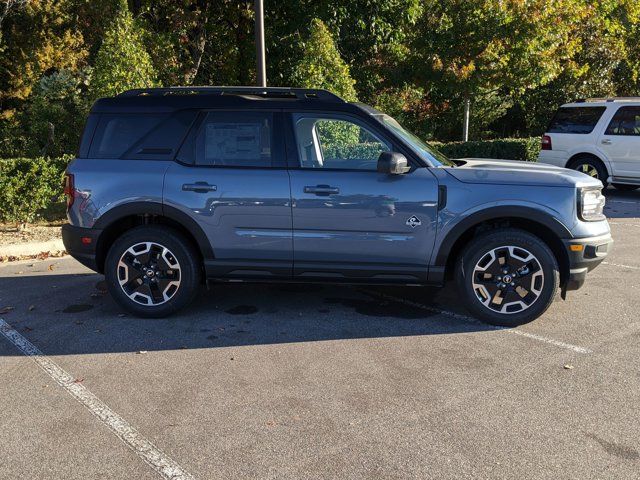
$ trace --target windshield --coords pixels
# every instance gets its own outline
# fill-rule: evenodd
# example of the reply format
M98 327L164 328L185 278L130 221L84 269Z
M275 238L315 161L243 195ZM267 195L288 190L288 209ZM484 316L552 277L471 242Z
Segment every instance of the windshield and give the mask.
M433 147L428 144L412 133L404 128L394 119L388 115L383 114L381 115L375 115L378 119L409 144L419 155L423 159L437 167L444 167L442 166L454 167L455 163L449 159L443 154Z

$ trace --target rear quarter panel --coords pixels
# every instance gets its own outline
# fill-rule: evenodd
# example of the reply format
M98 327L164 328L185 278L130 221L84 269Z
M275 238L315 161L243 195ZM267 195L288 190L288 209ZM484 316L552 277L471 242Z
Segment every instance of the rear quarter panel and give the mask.
M117 159L86 159L82 158L72 161L68 167L66 172L73 174L76 198L67 215L70 223L75 226L92 228L98 219L113 208L133 202L149 202L161 205L164 175L170 163L165 161L127 160Z

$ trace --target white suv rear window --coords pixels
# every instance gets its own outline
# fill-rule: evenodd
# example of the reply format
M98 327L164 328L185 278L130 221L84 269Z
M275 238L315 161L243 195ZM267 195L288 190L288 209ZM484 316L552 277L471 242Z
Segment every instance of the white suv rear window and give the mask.
M549 126L546 132L553 133L582 134L588 134L592 132L606 108L604 107L561 107L556 113Z

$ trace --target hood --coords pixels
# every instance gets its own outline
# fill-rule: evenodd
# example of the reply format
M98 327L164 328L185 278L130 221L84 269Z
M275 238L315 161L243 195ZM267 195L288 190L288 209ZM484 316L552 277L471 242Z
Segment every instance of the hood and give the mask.
M455 168L447 169L449 173L460 181L466 183L499 184L551 186L573 187L594 186L602 185L599 180L577 171L540 163L492 159L468 158L470 159L458 159L465 164Z

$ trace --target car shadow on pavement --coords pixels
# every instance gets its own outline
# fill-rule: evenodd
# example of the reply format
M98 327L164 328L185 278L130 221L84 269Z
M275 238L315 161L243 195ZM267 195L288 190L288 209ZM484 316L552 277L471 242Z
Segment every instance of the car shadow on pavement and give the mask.
M609 219L624 218L636 218L640 217L640 190L628 192L623 192L611 187L604 192L606 197L605 214Z
M170 317L162 319L139 319L126 314L105 291L102 276L96 274L40 275L0 278L0 292L11 292L13 310L0 315L8 323L48 355L61 355L234 347L251 345L429 335L445 335L496 330L481 323L442 315L426 309L380 298L377 293L389 291L397 299L406 294L406 299L437 307L438 302L443 301L449 304L439 308L455 309L455 300L443 300L442 291L418 287L364 288L341 285L259 284L220 284L204 289L192 305ZM0 301L7 303L8 295L2 294Z

